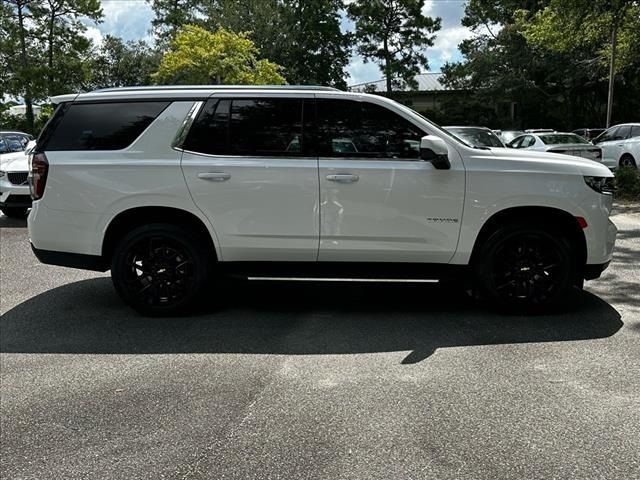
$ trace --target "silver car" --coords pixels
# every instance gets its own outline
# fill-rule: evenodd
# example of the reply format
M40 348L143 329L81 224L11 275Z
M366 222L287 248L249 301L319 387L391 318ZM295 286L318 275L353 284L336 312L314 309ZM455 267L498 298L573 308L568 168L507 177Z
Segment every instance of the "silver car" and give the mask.
M550 132L548 133L527 133L516 138L506 145L510 148L523 149L576 156L600 162L602 159L602 149L592 144L583 138L573 133Z

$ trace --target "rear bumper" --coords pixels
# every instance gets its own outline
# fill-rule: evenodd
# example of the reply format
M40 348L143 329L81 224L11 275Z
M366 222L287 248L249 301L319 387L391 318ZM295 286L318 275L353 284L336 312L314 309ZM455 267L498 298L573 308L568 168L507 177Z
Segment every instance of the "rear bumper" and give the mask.
M99 256L62 252L38 249L31 244L33 252L40 262L46 264L93 271L105 272L110 268L102 256Z

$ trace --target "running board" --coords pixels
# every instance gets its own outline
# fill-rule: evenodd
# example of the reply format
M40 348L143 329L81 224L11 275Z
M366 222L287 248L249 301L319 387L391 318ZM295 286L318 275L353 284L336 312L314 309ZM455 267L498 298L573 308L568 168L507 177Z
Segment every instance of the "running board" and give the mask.
M309 278L301 277L259 277L261 276L254 277L250 276L247 280L254 281L286 281L309 282L359 282L382 283L439 283L440 279L403 279L381 278L343 278L321 277Z

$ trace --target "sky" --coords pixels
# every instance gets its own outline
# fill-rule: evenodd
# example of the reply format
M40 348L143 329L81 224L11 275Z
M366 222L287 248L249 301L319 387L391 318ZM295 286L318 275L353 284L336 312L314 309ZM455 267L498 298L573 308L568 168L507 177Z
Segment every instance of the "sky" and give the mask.
M148 41L153 40L150 32L153 13L148 3L144 0L102 0L104 15L103 21L98 25L87 23L87 30L86 35L99 43L103 36L109 34L128 40L144 39ZM423 11L431 17L442 17L442 28L438 33L433 47L426 50L429 63L429 71L436 72L448 61L456 61L462 59L457 47L459 43L473 34L465 27L461 26L460 21L463 15L466 0L427 0ZM364 63L362 59L354 54L347 69L350 78L346 82L350 85L378 80L382 77L378 65L371 63ZM342 24L344 30L351 30L354 24L345 18Z

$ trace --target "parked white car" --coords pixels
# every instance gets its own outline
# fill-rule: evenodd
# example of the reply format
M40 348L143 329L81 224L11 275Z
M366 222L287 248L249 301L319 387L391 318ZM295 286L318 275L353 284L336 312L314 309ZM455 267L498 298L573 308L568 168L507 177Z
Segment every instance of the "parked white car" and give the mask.
M507 144L508 148L521 149L569 155L585 158L596 161L601 161L602 155L602 150L580 136L572 133L550 132L545 133L528 133L517 137Z
M640 123L631 123L613 126L592 141L592 142L603 150L603 163L607 166L612 169L625 166L636 167L640 166Z
M32 203L27 179L29 170L28 157L25 151L32 136L21 132L0 131L0 210L5 215L12 218L24 218Z
M104 271L110 269L116 290L127 303L147 315L179 315L202 298L217 298L209 278L226 273L242 274L250 278L403 279L431 282L454 278L471 286L496 304L519 310L541 309L561 301L571 289L599 276L611 259L617 229L609 219L613 199L606 186L613 174L603 165L580 158L529 151L476 148L455 137L407 107L383 97L318 87L168 87L119 88L56 98L58 109L40 136L31 159L30 181L35 204L27 222L33 250L41 262Z

